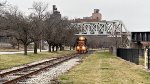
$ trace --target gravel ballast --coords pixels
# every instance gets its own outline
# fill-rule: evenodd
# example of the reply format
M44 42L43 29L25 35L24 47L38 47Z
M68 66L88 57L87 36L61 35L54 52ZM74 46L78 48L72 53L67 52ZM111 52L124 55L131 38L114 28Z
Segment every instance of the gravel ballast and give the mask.
M25 83L26 84L51 84L55 82L55 80L53 79L55 79L60 75L61 75L66 72L68 72L68 70L72 68L74 66L78 64L80 63L78 62L82 59L78 57L75 58L73 58L65 62L61 63L61 64L47 70L47 71L39 73L38 75L34 76L32 77L34 78L27 79Z

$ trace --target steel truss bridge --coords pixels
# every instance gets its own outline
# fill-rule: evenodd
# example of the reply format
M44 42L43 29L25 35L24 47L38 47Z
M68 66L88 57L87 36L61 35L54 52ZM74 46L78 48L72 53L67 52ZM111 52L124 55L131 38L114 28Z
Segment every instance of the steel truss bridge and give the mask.
M80 36L89 35L93 35L104 36L118 38L120 37L121 39L121 46L128 47L126 46L130 46L130 42L129 44L130 39L130 35L131 35L129 31L127 29L124 24L121 20L115 20L111 21L107 21L93 22L88 22L76 23L72 23L75 28L77 28L77 32L78 31L75 35L82 35ZM126 37L126 39L124 38L122 37Z

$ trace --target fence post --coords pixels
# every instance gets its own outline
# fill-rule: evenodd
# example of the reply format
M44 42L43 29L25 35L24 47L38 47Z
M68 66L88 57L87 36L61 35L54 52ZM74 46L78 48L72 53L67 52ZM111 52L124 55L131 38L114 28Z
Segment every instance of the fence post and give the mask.
M145 49L144 52L144 65L146 69L148 68L147 65L147 61L148 55L147 57L148 53L147 55L148 51L148 49Z
M148 69L150 69L150 49L148 49L148 54L147 52L148 56Z

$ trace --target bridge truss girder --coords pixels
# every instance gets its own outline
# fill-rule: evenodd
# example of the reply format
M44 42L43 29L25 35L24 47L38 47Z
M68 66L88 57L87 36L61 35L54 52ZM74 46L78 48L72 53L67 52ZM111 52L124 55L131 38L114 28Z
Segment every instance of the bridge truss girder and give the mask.
M78 32L74 35L83 35L81 36L86 35L98 35L102 36L104 35L108 37L114 38L114 41L116 41L116 47L125 47L130 46L130 34L128 30L126 28L122 21L118 20L114 20L112 21L108 21L94 22L90 22L76 23L72 23L75 28L77 28ZM120 37L120 40L116 39Z

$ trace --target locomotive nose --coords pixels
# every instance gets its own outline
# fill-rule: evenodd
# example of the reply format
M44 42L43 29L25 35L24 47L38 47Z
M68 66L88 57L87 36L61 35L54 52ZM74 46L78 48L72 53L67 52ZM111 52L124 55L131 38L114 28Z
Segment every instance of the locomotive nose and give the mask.
M81 36L77 38L76 43L76 47L75 48L78 54L79 52L79 54L86 53L87 52L87 48L86 44L87 40L85 37Z
M80 38L79 36L79 40L83 41L84 39L85 41L85 38L81 36Z
M75 48L78 50L81 48L78 46Z
M82 46L82 50L86 50L86 47L84 46Z

